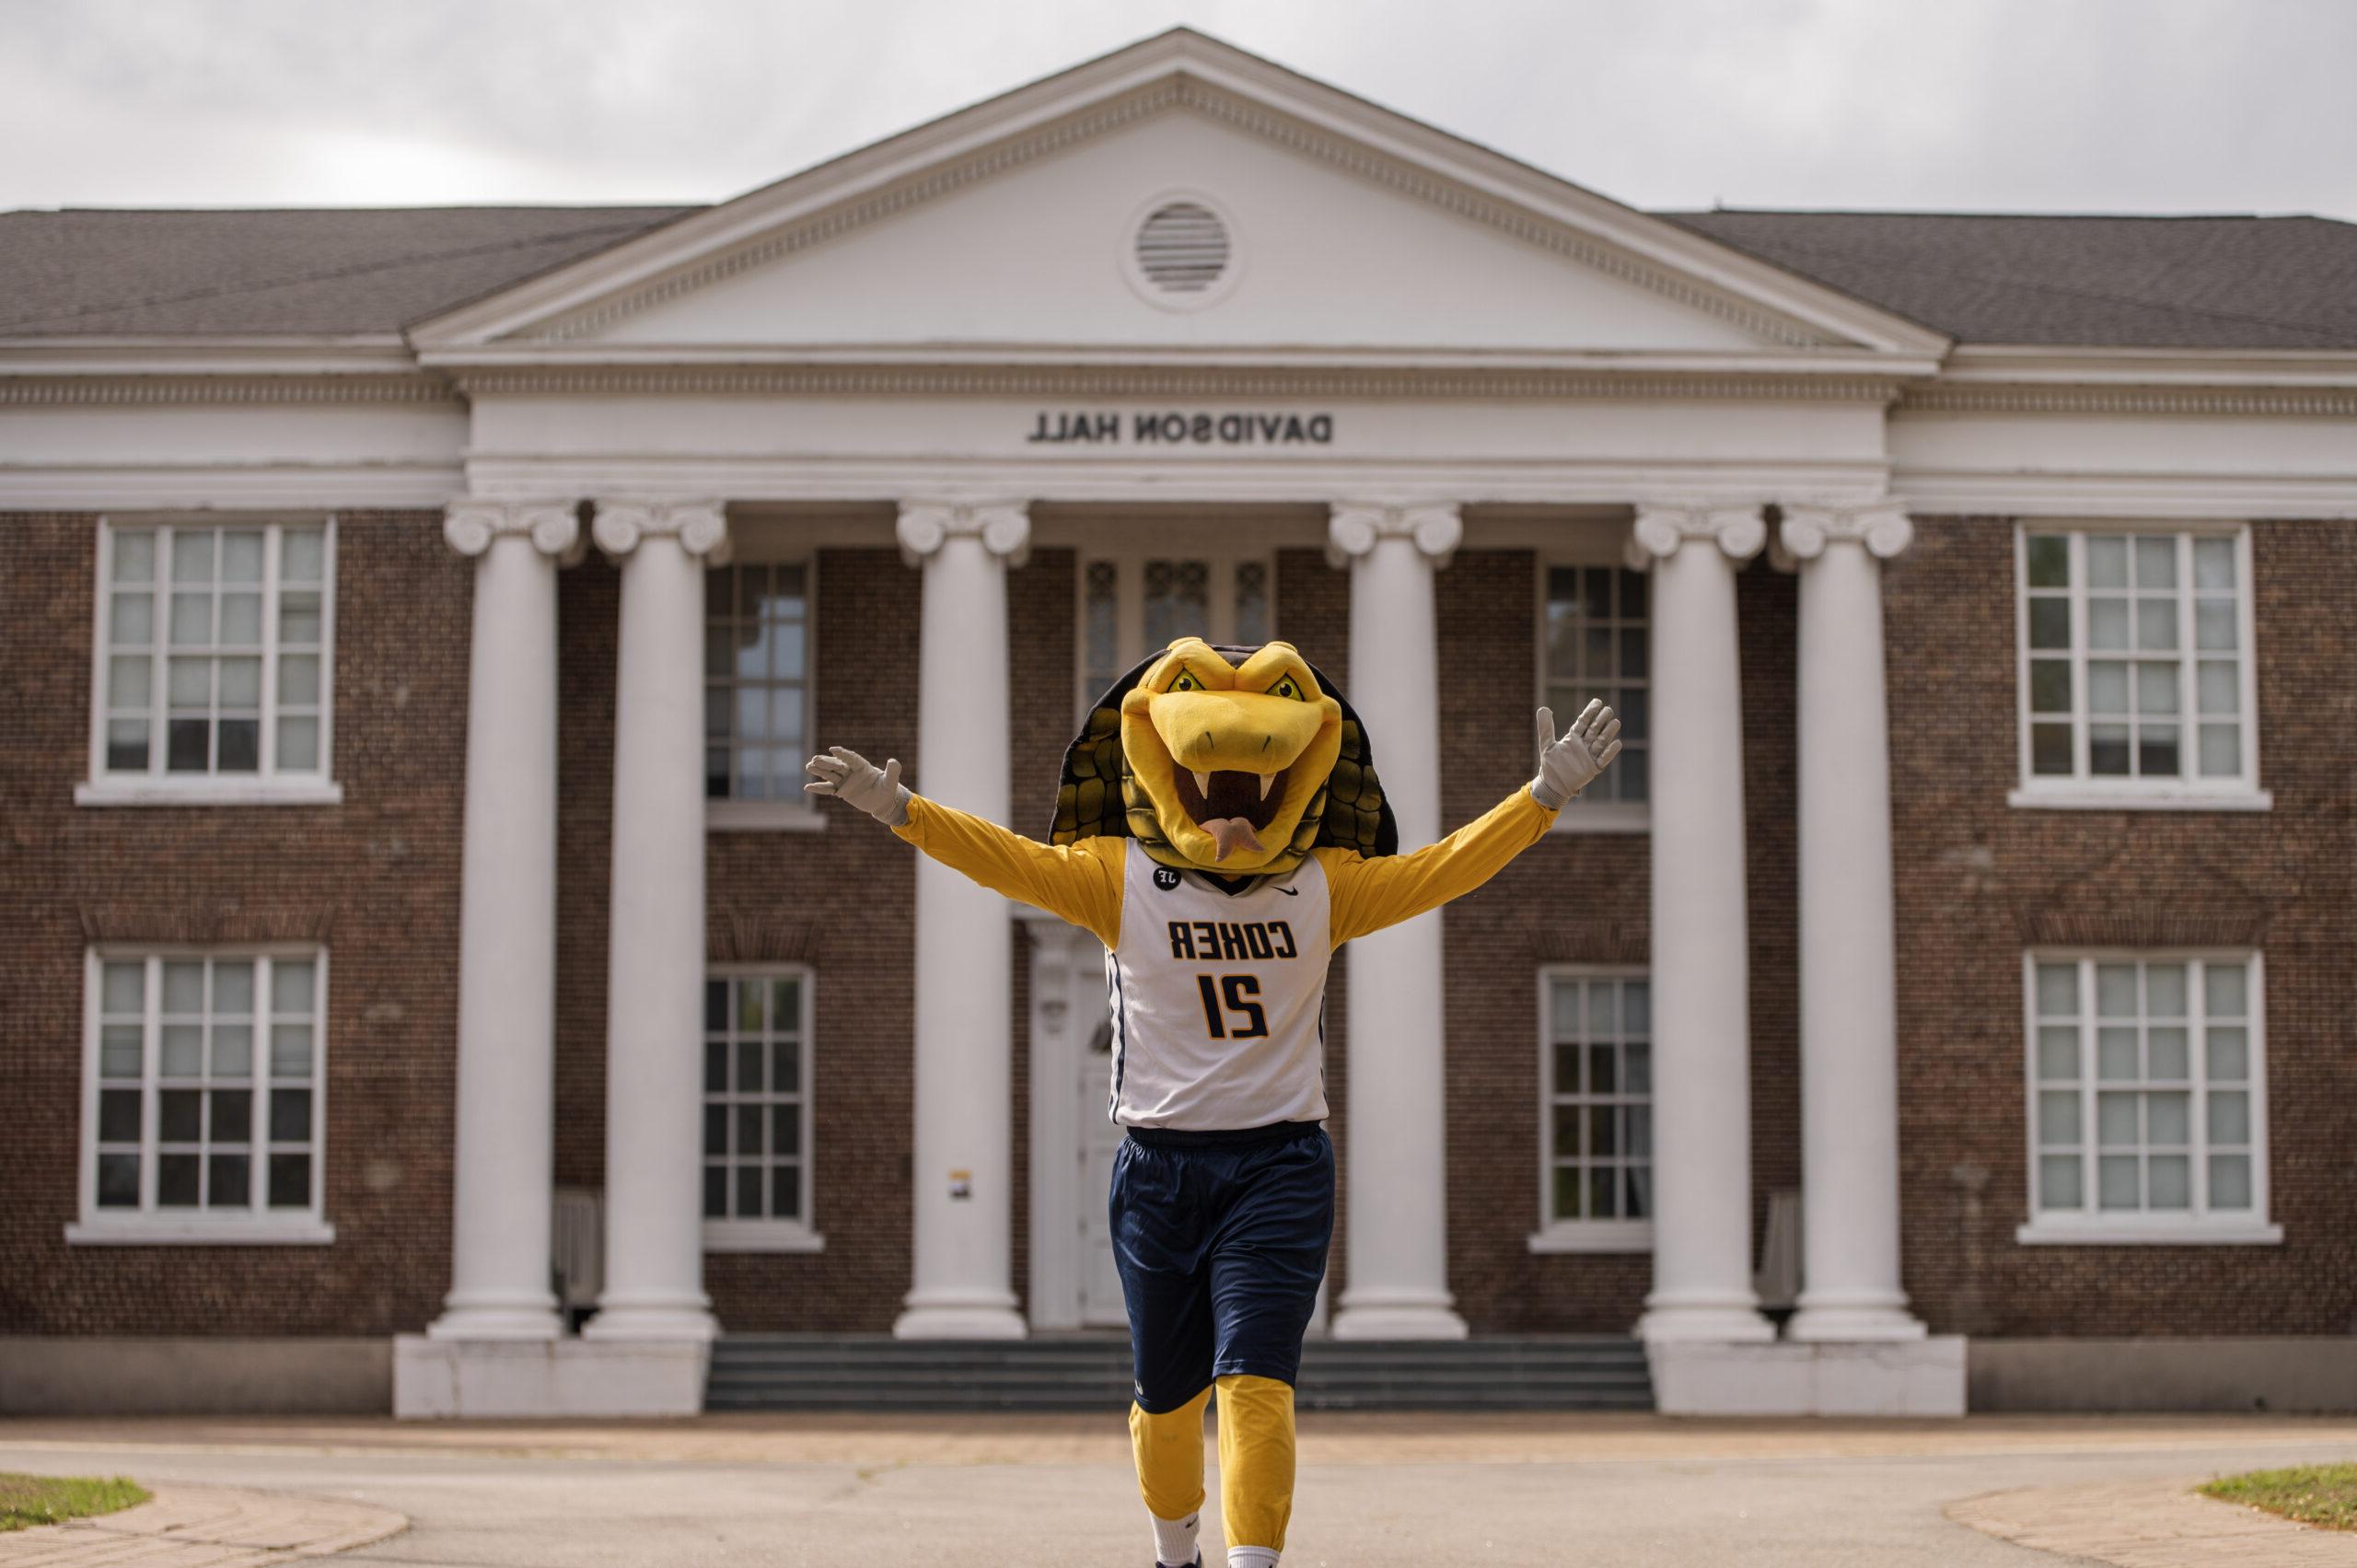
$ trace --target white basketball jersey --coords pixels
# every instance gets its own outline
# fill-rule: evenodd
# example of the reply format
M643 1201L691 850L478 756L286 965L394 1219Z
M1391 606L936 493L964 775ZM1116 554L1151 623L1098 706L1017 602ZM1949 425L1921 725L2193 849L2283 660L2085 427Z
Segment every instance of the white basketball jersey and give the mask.
M1314 857L1285 877L1260 879L1233 896L1198 876L1158 865L1132 842L1127 844L1120 944L1107 954L1107 977L1113 1031L1111 1117L1122 1125L1200 1131L1234 1130L1325 1118L1322 1004L1330 955L1329 883Z

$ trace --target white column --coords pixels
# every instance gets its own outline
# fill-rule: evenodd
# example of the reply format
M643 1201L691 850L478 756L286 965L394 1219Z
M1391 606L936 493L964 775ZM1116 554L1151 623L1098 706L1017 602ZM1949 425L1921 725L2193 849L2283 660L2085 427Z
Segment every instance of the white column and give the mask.
M1332 1327L1337 1339L1462 1339L1468 1331L1447 1288L1442 925L1436 912L1354 941L1349 964L1348 1186L1348 1275ZM1351 568L1350 695L1369 736L1376 768L1397 819L1402 853L1438 839L1440 817L1437 640L1434 575L1462 538L1455 505L1336 505L1329 522L1329 558Z
M1019 1338L1026 1332L1011 1287L1011 923L1004 900L927 857L916 863L912 1283L893 1332L908 1339ZM930 799L1000 823L1009 813L1010 714L1005 569L1021 561L1030 532L1021 506L906 504L896 528L905 560L923 568L917 755L911 785Z
M1636 547L1652 560L1651 984L1654 1010L1654 1284L1637 1330L1648 1342L1772 1340L1752 1288L1745 824L1735 569L1765 543L1759 509L1643 507L1634 525Z
M427 1330L434 1339L556 1339L563 1330L550 1283L552 1167L557 652L557 559L574 549L579 533L574 503L470 501L453 504L444 524L447 543L476 561L470 650L460 926L452 1281L443 1313Z
M1925 1326L1908 1312L1900 1285L1893 876L1879 560L1894 557L1912 540L1910 520L1894 504L1864 510L1788 506L1780 531L1784 548L1799 562L1798 787L1804 1288L1786 1332L1794 1340L1911 1340L1925 1337Z
M705 847L702 719L705 558L726 546L726 517L717 501L600 503L592 529L598 546L621 564L616 697L608 1012L605 1287L585 1337L605 1340L702 1340L717 1331L702 1283L702 996L705 975Z

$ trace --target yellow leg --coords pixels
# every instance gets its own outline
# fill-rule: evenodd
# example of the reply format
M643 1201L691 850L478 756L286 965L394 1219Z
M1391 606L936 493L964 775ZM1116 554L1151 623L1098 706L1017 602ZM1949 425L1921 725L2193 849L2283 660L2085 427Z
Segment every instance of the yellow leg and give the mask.
M1295 1475L1295 1390L1283 1382L1247 1374L1218 1376L1218 1431L1225 1540L1230 1547L1257 1546L1282 1552L1289 1522Z
M1199 1510L1204 1500L1203 1412L1212 1390L1208 1387L1183 1406L1166 1413L1149 1413L1133 1403L1130 1418L1134 1459L1144 1501L1154 1516L1167 1521L1183 1520Z

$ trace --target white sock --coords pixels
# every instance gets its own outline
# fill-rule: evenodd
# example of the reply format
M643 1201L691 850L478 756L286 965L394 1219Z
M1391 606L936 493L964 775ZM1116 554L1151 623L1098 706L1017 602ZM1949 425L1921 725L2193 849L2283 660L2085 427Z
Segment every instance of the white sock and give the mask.
M1149 1514L1155 1538L1157 1562L1167 1568L1191 1568L1198 1557L1197 1541L1200 1521L1200 1510L1190 1513L1183 1520L1172 1521Z
M1256 1546L1238 1546L1228 1549L1228 1568L1277 1568L1280 1553L1276 1549Z

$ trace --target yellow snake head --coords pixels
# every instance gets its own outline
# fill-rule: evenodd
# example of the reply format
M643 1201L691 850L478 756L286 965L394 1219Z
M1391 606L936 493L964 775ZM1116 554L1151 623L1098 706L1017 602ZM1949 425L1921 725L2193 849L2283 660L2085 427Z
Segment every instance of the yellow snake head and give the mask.
M1121 747L1135 790L1150 807L1157 837L1189 865L1235 877L1288 870L1301 860L1305 812L1323 809L1323 797L1342 742L1341 703L1321 690L1306 660L1287 642L1269 642L1236 666L1200 638L1176 640L1120 702Z

